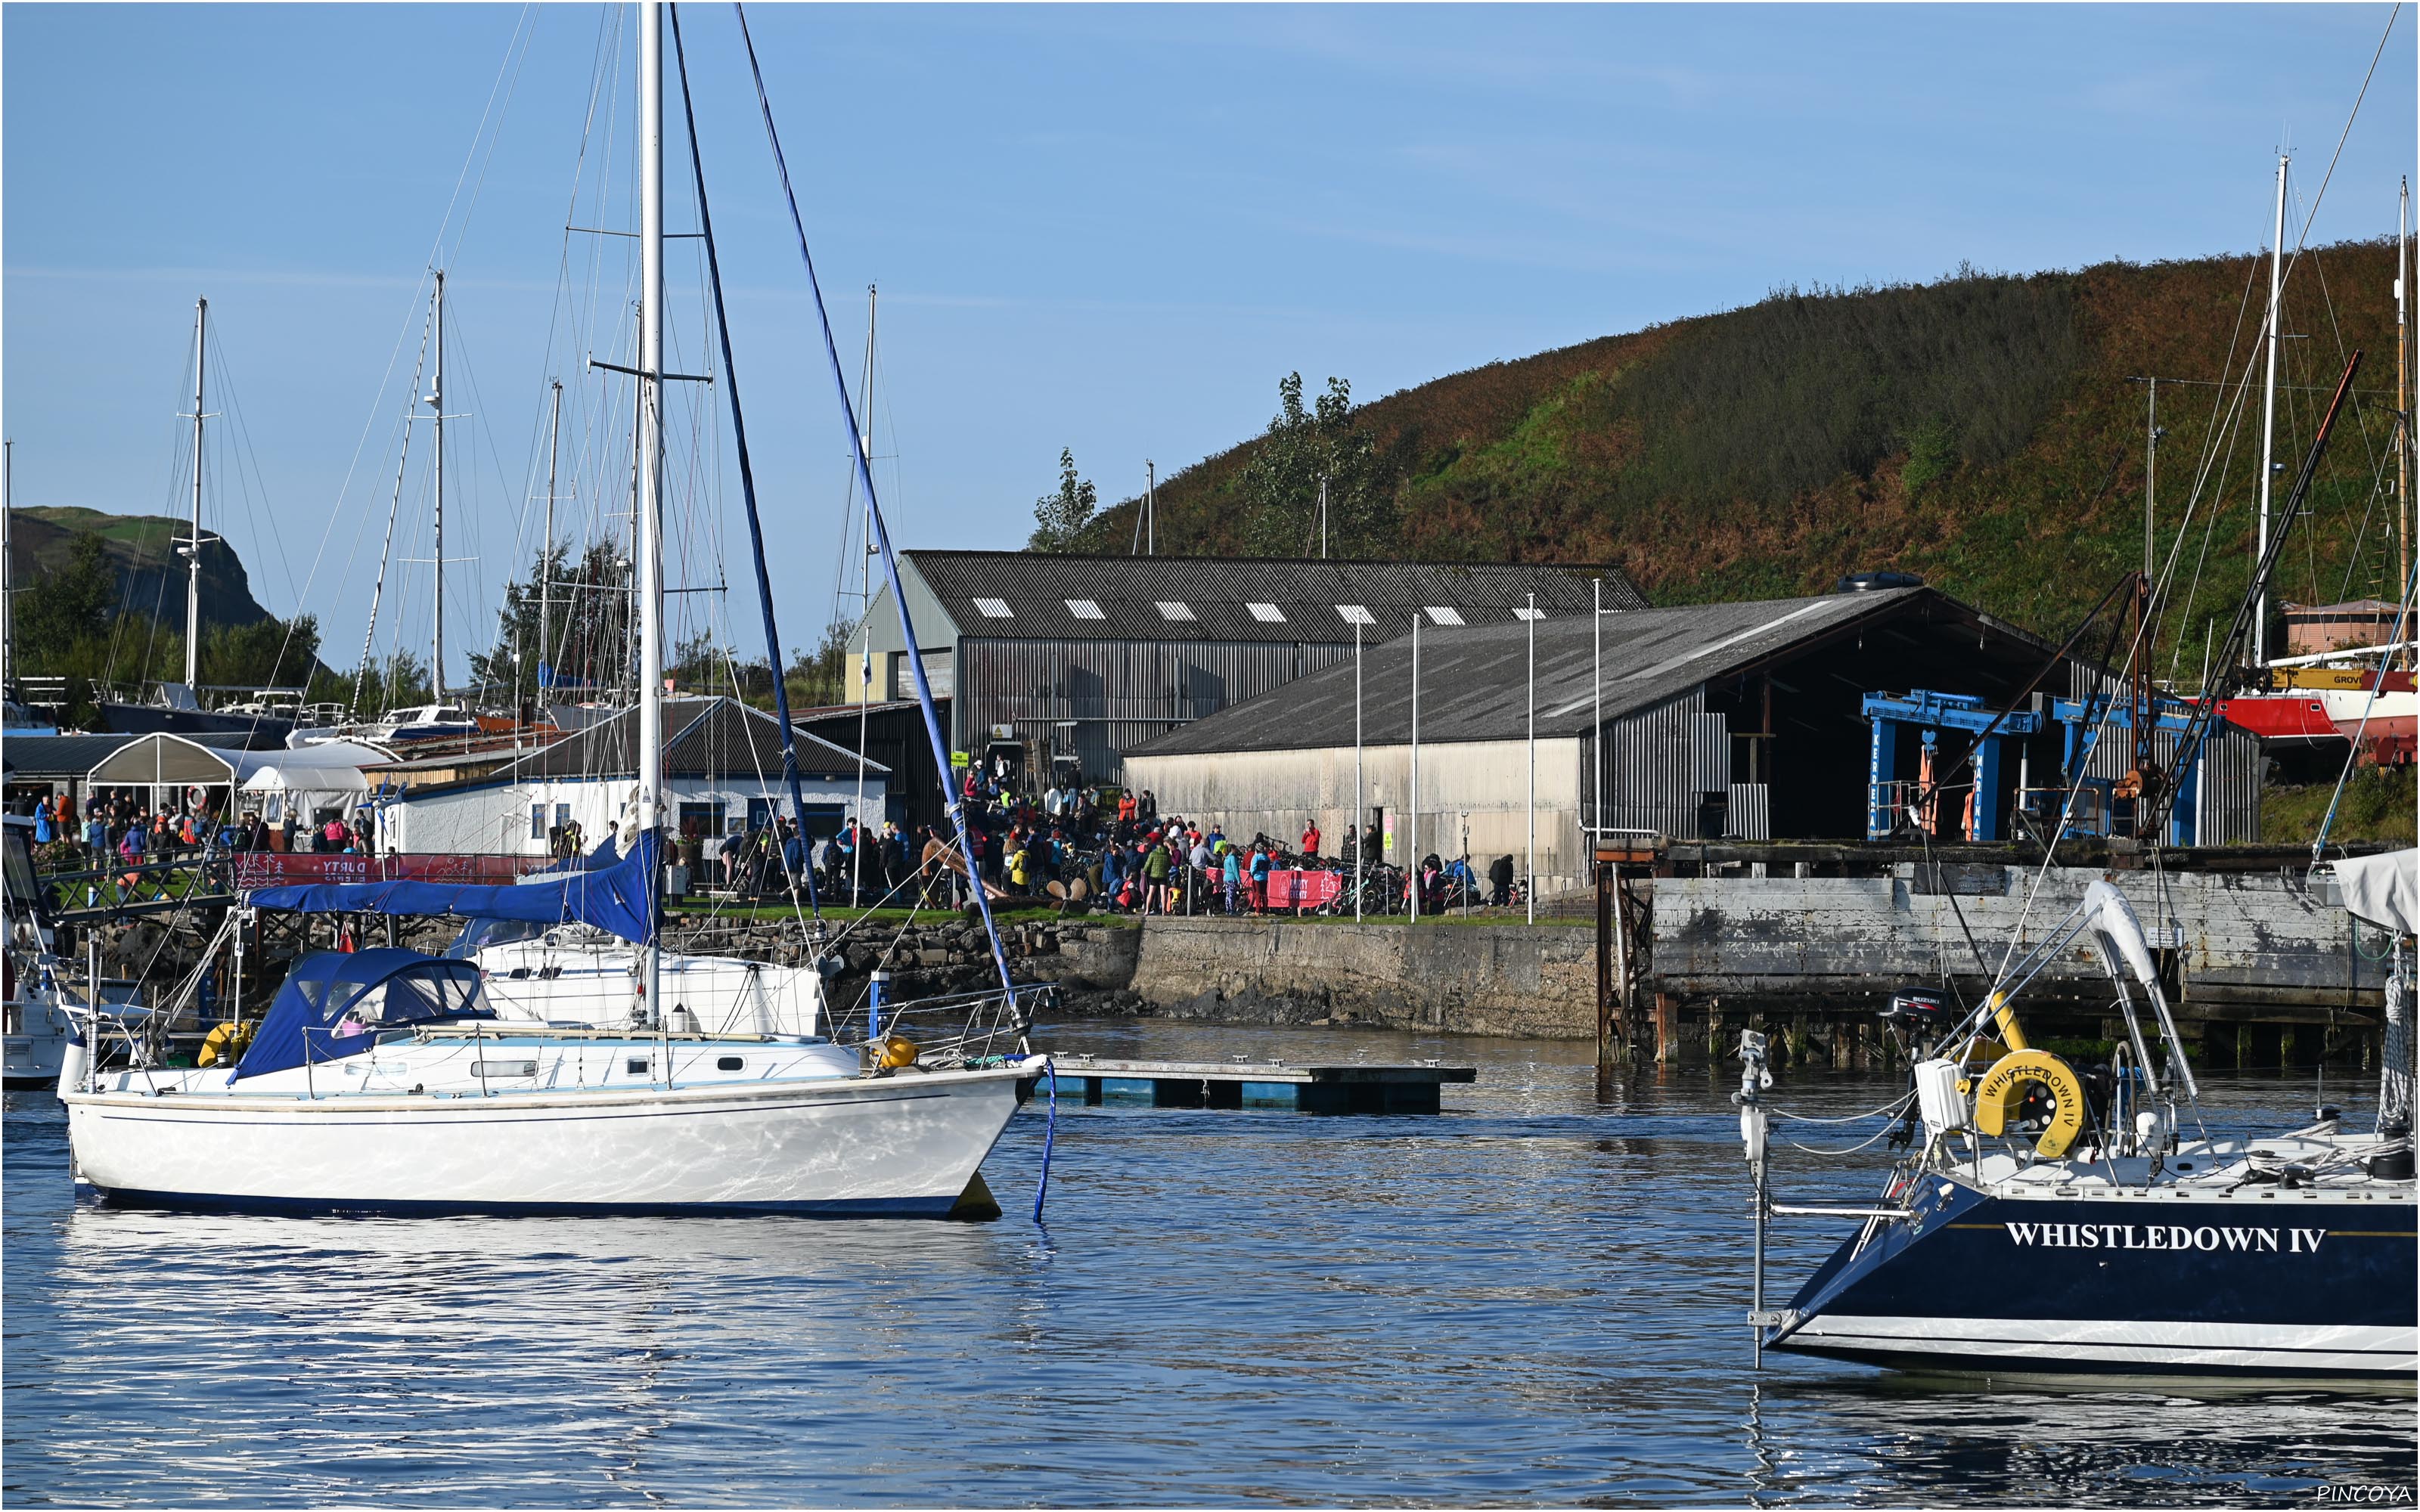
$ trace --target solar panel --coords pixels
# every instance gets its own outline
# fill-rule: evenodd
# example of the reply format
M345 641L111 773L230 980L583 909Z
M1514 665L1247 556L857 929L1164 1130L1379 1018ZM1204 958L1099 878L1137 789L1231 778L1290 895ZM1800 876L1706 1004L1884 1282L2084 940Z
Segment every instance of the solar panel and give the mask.
M1064 601L1071 614L1078 620L1094 621L1103 621L1106 617L1098 603L1089 598L1069 598Z
M1374 625L1374 618L1365 606L1357 604L1340 604L1335 606L1342 618L1348 624L1367 625Z
M1004 619L1013 618L1012 611L1003 600L994 597L975 597L972 602L979 612L988 618Z
M1250 602L1246 606L1256 621L1264 623L1278 624L1286 623L1286 617L1277 605L1271 603Z
M1461 625L1466 623L1457 609L1451 607L1431 606L1425 609L1433 623L1443 625Z
M1194 622L1198 618L1188 605L1181 601L1156 601L1156 606L1163 619L1172 622Z

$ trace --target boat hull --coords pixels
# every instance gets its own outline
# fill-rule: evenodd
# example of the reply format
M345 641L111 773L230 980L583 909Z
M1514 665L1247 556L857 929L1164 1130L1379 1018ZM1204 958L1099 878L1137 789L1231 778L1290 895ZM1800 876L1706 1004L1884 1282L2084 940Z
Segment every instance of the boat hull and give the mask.
M1017 1106L1019 1084L1036 1072L1017 1068L692 1088L442 1097L348 1095L315 1098L64 1092L77 1178L88 1196L108 1203L223 1211L430 1213L643 1212L653 1213L782 1212L835 1215L948 1216Z
M131 735L170 733L190 736L240 737L254 748L273 748L284 746L294 726L290 718L244 715L217 711L171 708L156 705L105 702L97 706L101 723L109 733Z
M1768 1347L1925 1373L1969 1375L2179 1375L2410 1381L2420 1367L2420 1327L2414 1326L2420 1259L2412 1197L2347 1200L2331 1195L2253 1187L2232 1196L2107 1196L2083 1200L1997 1197L1951 1181L1931 1182L1912 1221L1878 1223L1871 1236L1849 1240L1807 1284L1768 1338Z

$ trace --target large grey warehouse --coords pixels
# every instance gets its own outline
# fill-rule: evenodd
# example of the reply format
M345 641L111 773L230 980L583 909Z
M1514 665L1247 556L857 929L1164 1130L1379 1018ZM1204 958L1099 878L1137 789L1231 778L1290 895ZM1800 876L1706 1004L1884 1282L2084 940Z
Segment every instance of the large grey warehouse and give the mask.
M2054 786L2071 739L2055 712L2099 678L2037 637L1924 586L1780 600L1634 610L1462 628L1424 627L1419 640L1417 840L1413 832L1413 647L1405 635L1307 676L1127 751L1128 780L1154 791L1163 811L1219 821L1230 834L1295 838L1308 821L1341 839L1354 821L1379 825L1390 862L1426 855L1528 857L1534 813L1535 870L1542 897L1583 885L1584 827L1646 829L1667 836L1755 840L1864 838L1874 814L1876 750L1898 757L1905 773L1930 749L1951 804L1975 783L1955 765L1978 737L1879 723L1869 715L1869 697L1929 690L2000 711L2026 696L1993 769L1992 800L2005 815L2025 789ZM2220 725L2181 825L2203 844L2257 839L2258 747L2255 736ZM2122 769L2123 732L2110 733L2103 704L2090 770ZM1954 810L1942 810L1936 834L1954 829ZM1590 796L1603 747L1602 797Z
M1139 744L1353 656L1357 634L1373 642L1404 633L1416 614L1434 625L1515 625L1523 613L1586 616L1599 601L1607 609L1644 609L1644 595L1612 566L1235 558L1058 555L1026 552L911 550L901 553L901 578L935 695L950 697L953 750L977 757L996 746L1075 765L1085 781L1124 781L1124 755ZM875 598L866 621L876 663L870 697L888 701L914 696L896 609L887 587Z

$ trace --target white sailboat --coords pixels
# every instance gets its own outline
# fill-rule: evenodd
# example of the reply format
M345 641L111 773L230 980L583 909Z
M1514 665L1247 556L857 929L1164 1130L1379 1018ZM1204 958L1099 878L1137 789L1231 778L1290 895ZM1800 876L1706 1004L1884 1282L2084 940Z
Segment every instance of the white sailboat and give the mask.
M236 1065L99 1072L72 1048L63 1081L75 1179L83 1194L116 1203L273 1211L788 1212L934 1216L994 1212L978 1169L1045 1059L1028 1054L1014 1021L1000 1054L988 1033L921 1047L896 1036L857 1050L812 1032L713 1032L674 1010L681 971L666 971L657 911L663 781L661 5L640 0L642 209L641 481L638 540L641 687L638 790L632 843L613 863L520 887L472 887L411 882L270 889L254 902L592 927L616 936L642 1026L568 1028L504 1019L479 964L395 949L313 955L297 962Z

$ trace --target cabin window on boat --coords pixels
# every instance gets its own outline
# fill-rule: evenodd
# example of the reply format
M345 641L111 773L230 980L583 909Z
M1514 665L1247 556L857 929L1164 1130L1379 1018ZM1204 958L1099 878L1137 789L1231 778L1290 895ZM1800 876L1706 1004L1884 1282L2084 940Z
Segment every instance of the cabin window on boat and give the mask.
M388 980L382 1011L369 1011L366 1002L362 1006L367 1021L396 1023L463 1013L471 1008L479 988L476 976L431 972L413 972L397 976Z
M726 1056L718 1058L717 1069L722 1072L737 1072L744 1068L744 1057L734 1056Z
M647 1074L651 1069L650 1058L642 1057L627 1057L626 1070L628 1074Z

